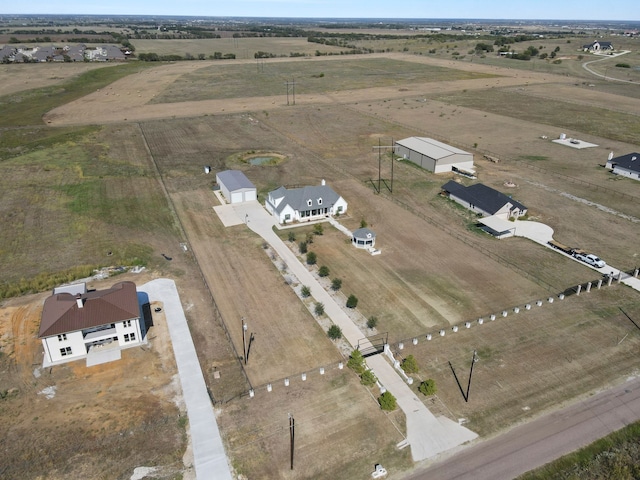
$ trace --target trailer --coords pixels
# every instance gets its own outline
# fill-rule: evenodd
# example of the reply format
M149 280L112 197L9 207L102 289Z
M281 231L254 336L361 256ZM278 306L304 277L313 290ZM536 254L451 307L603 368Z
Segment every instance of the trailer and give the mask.
M582 252L582 250L573 247L569 247L561 243L554 240L551 240L547 243L553 248L559 250L569 255L574 256L576 252Z

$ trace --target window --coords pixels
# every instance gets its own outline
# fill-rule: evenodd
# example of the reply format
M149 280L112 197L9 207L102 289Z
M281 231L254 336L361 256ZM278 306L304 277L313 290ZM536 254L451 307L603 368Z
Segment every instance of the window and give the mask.
M285 221L289 221L291 216L289 215L291 214L285 214Z
M312 201L313 200L309 199L307 201L307 206L310 206L308 207L312 206Z
M68 334L64 333L57 336L59 342L62 341L66 341L67 339L67 335Z
M64 347L66 348L61 348L60 351L61 356L67 356L72 354L72 350L71 347Z
M126 320L123 322L123 326L126 327L131 327L131 320Z
M341 212L343 211L343 207L342 206L338 206L337 208L337 212Z
M129 334L125 334L124 337L124 341L126 342L135 341L136 337L135 338L135 333L131 333Z
M322 205L322 198L319 198L317 199L318 205Z

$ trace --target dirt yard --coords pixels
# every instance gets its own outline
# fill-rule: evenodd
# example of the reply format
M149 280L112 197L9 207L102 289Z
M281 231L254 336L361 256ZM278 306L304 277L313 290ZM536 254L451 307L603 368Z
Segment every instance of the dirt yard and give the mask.
M187 450L186 415L167 327L162 314L154 314L154 325L148 333L149 344L122 351L122 360L87 368L84 360L42 369L42 345L37 336L44 299L48 293L23 297L5 302L0 310L0 385L3 432L0 443L3 453L2 478L41 478L45 471L47 478L130 478L136 467L155 467L159 478L175 478L183 473L189 479L191 461ZM91 282L92 287L105 288L125 277ZM130 277L135 282L149 280L148 275Z

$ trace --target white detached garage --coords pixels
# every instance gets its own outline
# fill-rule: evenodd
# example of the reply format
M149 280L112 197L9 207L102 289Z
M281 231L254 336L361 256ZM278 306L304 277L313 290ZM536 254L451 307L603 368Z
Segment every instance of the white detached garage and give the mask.
M236 170L227 170L217 174L216 179L222 194L229 203L233 204L256 200L257 200L257 192L256 188L249 179L245 176L243 172Z

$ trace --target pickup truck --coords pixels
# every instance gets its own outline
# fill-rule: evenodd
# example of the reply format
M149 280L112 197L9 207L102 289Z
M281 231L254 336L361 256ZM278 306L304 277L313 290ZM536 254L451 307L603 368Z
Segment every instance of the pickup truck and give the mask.
M606 263L598 257L592 254L580 253L576 253L575 258L588 264L596 268L602 268L606 266Z

